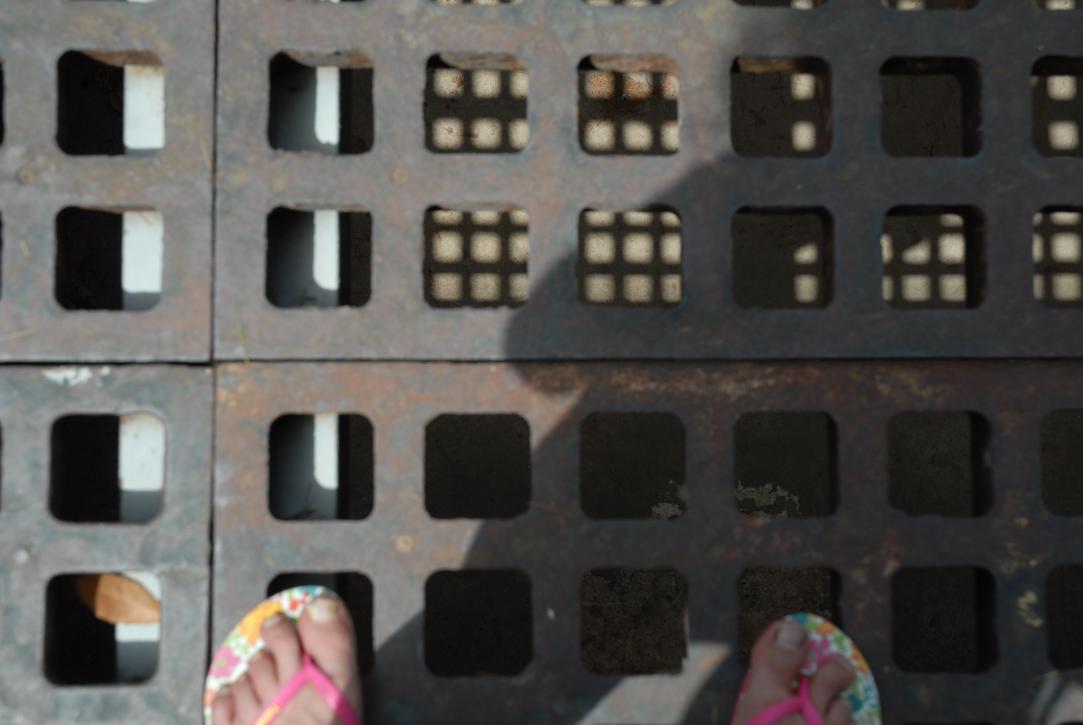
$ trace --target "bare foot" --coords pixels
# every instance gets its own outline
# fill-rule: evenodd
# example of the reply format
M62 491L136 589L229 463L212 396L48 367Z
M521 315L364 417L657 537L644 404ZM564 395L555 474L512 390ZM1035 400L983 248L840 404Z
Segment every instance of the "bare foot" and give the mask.
M766 708L793 696L792 684L798 675L808 649L807 630L793 622L781 620L770 625L758 639L751 652L750 665L741 696L733 716L732 725L744 725ZM817 712L823 717L825 725L850 725L853 713L848 703L839 697L853 682L855 673L850 663L840 655L834 655L822 664L810 682L810 695ZM804 725L805 720L798 715L781 720L778 725Z
M231 687L221 690L212 703L212 725L251 725L271 702L280 688L301 668L303 653L309 654L314 662L345 695L355 713L361 716L361 687L356 662L353 625L349 615L337 598L320 597L306 607L295 628L287 618L279 615L264 622L261 633L267 648L250 663L246 674ZM310 686L306 686L286 707L275 721L276 725L332 725L338 721L328 703Z

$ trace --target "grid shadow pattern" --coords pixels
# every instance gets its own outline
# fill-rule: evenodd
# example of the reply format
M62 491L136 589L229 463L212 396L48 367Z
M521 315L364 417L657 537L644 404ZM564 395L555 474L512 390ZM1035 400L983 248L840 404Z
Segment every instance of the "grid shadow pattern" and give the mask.
M520 151L527 146L529 135L527 115L528 72L513 56L472 56L438 55L429 60L424 105L426 129L426 146L430 151L444 153L510 153Z
M520 209L464 211L432 207L426 214L425 229L425 263L424 268L426 301L434 307L517 307L526 303L528 296L528 277L527 272L529 248L527 213Z
M579 217L579 256L577 267L580 299L585 303L604 305L649 305L662 306L679 304L682 296L681 240L680 219L672 210L608 211L587 209Z

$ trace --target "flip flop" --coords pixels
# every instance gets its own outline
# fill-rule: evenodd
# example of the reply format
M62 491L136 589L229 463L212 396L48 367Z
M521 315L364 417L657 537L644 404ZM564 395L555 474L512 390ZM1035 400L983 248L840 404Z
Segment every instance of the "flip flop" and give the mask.
M216 694L225 686L231 685L244 675L253 657L265 648L260 632L262 624L273 615L281 614L296 622L310 602L321 596L336 597L333 591L320 586L298 586L275 594L250 611L231 632L215 655L206 679L204 699L204 718L206 725L211 725L211 704ZM329 705L342 725L360 725L361 721L342 692L306 653L301 668L279 691L252 725L270 725L306 685L310 685Z
M846 658L854 668L856 675L852 686L839 696L848 702L853 713L852 722L856 725L882 725L881 708L877 688L867 662L853 641L831 622L811 613L797 613L786 616L786 620L798 623L807 630L810 643L808 657L802 667L794 696L765 709L750 721L748 725L771 725L791 715L801 715L808 725L823 725L823 719L815 710L810 697L810 680L824 661L833 655L838 654Z

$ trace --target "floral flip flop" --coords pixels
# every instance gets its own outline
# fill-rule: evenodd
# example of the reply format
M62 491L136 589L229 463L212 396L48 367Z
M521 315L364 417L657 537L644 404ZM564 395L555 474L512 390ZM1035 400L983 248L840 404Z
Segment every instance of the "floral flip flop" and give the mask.
M809 725L823 725L823 720L812 704L810 696L810 681L824 661L837 653L849 661L857 674L851 687L839 696L850 704L852 712L852 722L856 725L881 725L881 710L878 692L867 662L852 640L831 622L811 613L797 613L787 616L785 620L795 622L807 630L809 639L809 653L800 673L795 695L786 700L768 707L751 720L749 725L771 725L787 717L800 714Z
M260 632L262 624L273 615L280 614L294 621L300 617L307 605L320 596L336 596L331 590L317 586L301 586L285 590L274 595L249 612L231 632L215 655L206 679L204 699L204 717L206 725L211 725L211 704L216 694L225 686L231 685L244 675L253 657L265 648ZM307 685L312 686L328 704L343 725L360 725L361 721L342 692L305 653L301 669L281 688L272 701L258 717L253 725L268 725L276 719L286 706Z

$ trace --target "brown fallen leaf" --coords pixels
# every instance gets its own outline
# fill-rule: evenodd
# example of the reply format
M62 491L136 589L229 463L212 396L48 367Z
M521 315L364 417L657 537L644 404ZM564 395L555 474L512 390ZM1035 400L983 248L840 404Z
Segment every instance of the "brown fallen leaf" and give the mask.
M112 624L142 624L159 622L161 614L159 601L139 583L123 575L111 574L83 575L78 578L76 585L79 598L94 614L99 620Z

